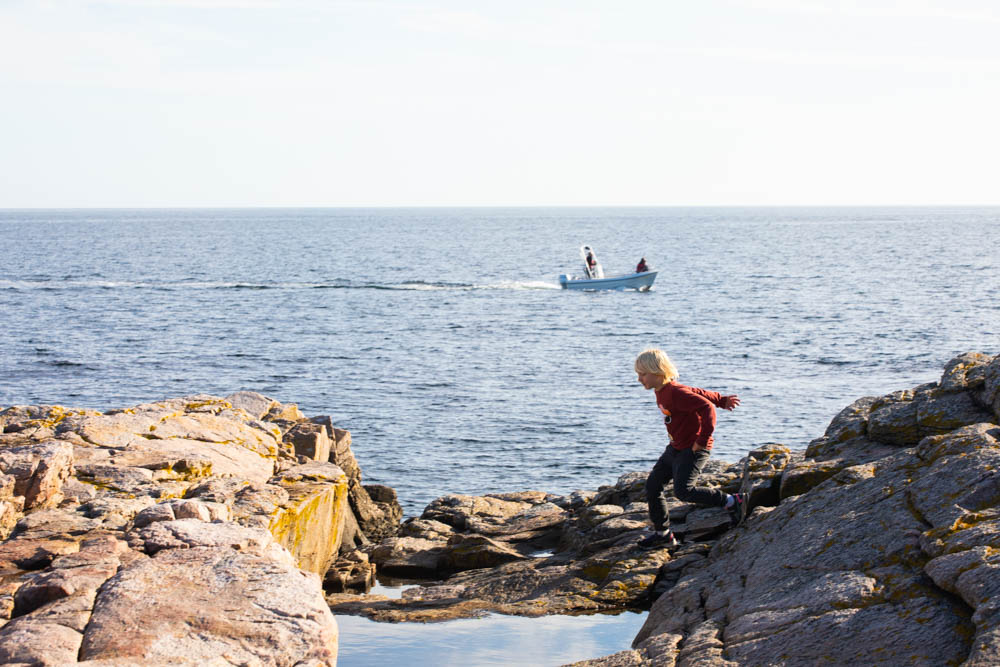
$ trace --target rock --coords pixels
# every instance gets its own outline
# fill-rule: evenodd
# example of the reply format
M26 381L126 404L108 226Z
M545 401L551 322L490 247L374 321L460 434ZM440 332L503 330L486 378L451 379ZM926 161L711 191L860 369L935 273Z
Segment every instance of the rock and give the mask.
M591 504L598 492L593 491L581 490L577 490L568 495L555 498L551 502L564 509L574 511L586 505Z
M377 507L382 511L384 523L380 526L370 526L369 529L372 533L374 539L394 534L398 529L403 513L396 491L390 487L378 484L365 484L363 487Z
M56 507L63 498L61 490L63 484L73 471L73 448L68 444L51 440L37 444L0 450L0 472L12 476L15 481L13 494L24 497L24 509Z
M967 425L990 419L991 415L976 404L971 395L965 392L955 393L940 390L934 384L921 386L909 391L897 392L880 399L873 405L868 425L868 438L896 446L913 446L924 436L942 433Z
M868 421L871 409L878 399L874 397L863 397L855 401L838 413L827 427L823 437L830 442L836 443L867 435Z
M60 438L76 435L87 443L115 451L112 466L155 469L171 461L185 461L177 476L196 479L210 473L236 476L257 481L265 481L272 475L279 448L277 431L261 422L250 418L243 411L234 411L225 399L200 395L136 406L122 411L111 411L99 416L75 416L64 419L59 425L58 434Z
M391 537L374 546L368 553L370 559L382 572L404 576L417 576L434 577L444 568L443 557L447 542L411 537Z
M263 418L267 421L286 421L296 423L306 419L299 409L297 405L293 404L281 404L279 403L271 408Z
M115 574L120 564L119 556L113 551L108 553L82 547L81 551L56 558L53 562L51 568L43 572L33 573L22 584L15 595L13 617L20 617L35 611L44 605L80 594L87 594L91 602L99 587L108 579ZM74 629L81 633L85 625L85 621L83 625L75 624ZM111 541L116 542L112 536Z
M533 506L541 505L556 497L546 492L534 490L528 490L526 491L516 491L500 493L490 493L485 496L507 501L527 503Z
M603 658L575 662L563 667L644 667L650 664L641 652L630 650L625 650Z
M990 364L950 369L952 389L926 385L882 397L862 399L840 413L804 457L780 445L762 445L748 455L756 507L745 525L732 531L725 510L678 504L671 508L672 524L690 540L677 548L638 549L645 522L641 472L622 476L615 485L561 499L527 493L493 494L487 497L446 496L431 503L421 518L402 525L401 536L371 547L372 560L438 576L467 567L441 582L408 589L400 600L330 598L337 613L360 613L378 620L442 620L491 612L528 615L619 609L655 600L648 621L631 649L592 664L769 664L779 655L788 664L865 664L876 654L879 664L994 664L1000 644L1000 572L1000 426L987 419L978 402L988 386ZM546 504L564 513L556 523L563 539L540 557L531 558L532 539L514 525L528 517L557 516ZM449 560L448 549L455 545L470 545L492 555L504 554L509 563ZM742 466L720 464L705 477L720 488L735 489Z
M922 436L948 432L961 427L990 420L992 415L978 407L968 393L949 394L942 392L933 392L925 400L918 403L917 408L916 420Z
M327 430L323 425L309 422L297 424L289 430L284 440L292 442L296 456L304 456L311 460L325 462L329 460L333 443L327 435Z
M458 534L451 537L448 541L441 560L441 566L451 571L460 571L472 569L495 567L504 563L526 558L517 551L488 537L481 535L462 535Z
M205 522L219 521L224 522L232 519L232 511L228 506L222 503L208 502L197 500L172 499L143 510L134 517L134 527L141 528L157 521L171 521L177 519L194 519Z
M50 570L38 573L31 573L22 578L14 599L13 620L0 629L0 659L4 664L17 663L40 664L75 664L85 628L91 617L91 610L99 589L117 570L121 564L131 562L126 545L111 535L98 535L82 541L78 552L56 558Z
M1000 506L1000 426L990 422L964 423L985 416L969 398L987 385L981 357L972 354L949 364L940 388L926 385L871 401L866 399L838 415L819 444L814 440L805 460L791 463L782 477L781 503L766 513L756 512L744 526L723 536L700 567L690 563L654 604L645 626L632 645L639 658L647 660L663 646L681 647L669 664L695 660L731 664L764 664L784 655L783 664L859 664L877 658L879 664L992 664L1000 657L995 600L1000 599ZM844 459L813 459L847 451L841 445L868 442L879 455L854 466ZM871 409L866 429L860 429L867 407ZM894 446L886 449L873 440Z
M545 533L551 532L555 534L569 515L566 511L551 502L540 502L525 508L521 511L498 522L494 517L488 516L484 518L475 515L465 518L465 524L468 529L484 535L503 536L508 540L519 541L534 539Z
M451 494L435 500L425 508L421 518L440 521L459 529L464 529L471 519L476 519L481 527L491 525L498 526L503 524L505 520L516 515L530 507L530 503L504 500L498 498L469 496L457 494Z
M833 441L825 437L812 440L805 452L805 458L814 461L837 461L843 467L865 463L893 454L898 448L894 446L872 441L863 436L841 441Z
M24 509L24 497L14 495L16 481L14 477L10 475L0 474L0 540L5 539L10 533Z
M630 515L622 514L601 522L592 528L588 534L588 540L601 541L616 537L629 532L643 530L648 526L648 521L645 514L639 515Z
M988 355L976 352L968 352L952 359L946 365L939 386L943 392L970 392L980 389L985 383L985 368L993 358Z
M327 461L320 443L319 461L296 465L291 445L280 441L283 432L305 422L298 410L256 395L241 394L230 401L202 394L100 413L51 406L11 408L0 413L0 523L0 615L0 662L32 664L228 664L318 665L336 662L336 625L323 599L319 576L334 560L341 564L337 571L345 586L370 586L374 567L363 554L337 559L349 515L347 475ZM390 488L376 488L388 511L396 497Z
M429 540L446 541L455 532L453 528L447 524L439 521L424 519L411 518L402 524L399 531L399 536L404 537L416 537Z
M917 425L917 412L918 402L913 398L921 392L926 392L930 385L925 385L914 390L897 392L881 398L873 404L868 421L868 436L873 440L897 446L911 446L917 443L922 436Z
M168 549L124 569L106 583L98 597L79 652L79 661L128 658L136 661L207 660L222 656L232 663L286 665L302 664L335 665L337 650L337 625L322 597L317 575L303 573L289 563L258 549L236 551L227 547L197 547L189 549Z
M295 443L296 452L311 458L326 460L341 468L348 477L348 500L355 519L347 522L348 529L357 526L357 532L350 541L351 546L359 546L369 540L377 540L396 534L402 514L402 509L393 489L380 485L363 485L360 468L351 449L351 436L349 431L334 427L332 418L328 416L313 417L309 422L298 424L288 432L286 439ZM322 452L328 452L325 459ZM379 497L372 498L372 492Z
M0 660L3 664L17 666L76 664L76 659L82 639L81 633L58 623L35 623L30 618L9 623L0 630Z
M254 419L261 420L269 413L271 409L279 405L279 401L252 391L240 391L229 395L225 399L234 408L242 410Z
M275 477L271 482L287 492L288 498L272 516L268 529L277 542L289 550L303 569L320 574L324 573L339 553L342 542L345 516L348 512L347 479L342 470L336 466L325 462L315 462L291 468Z
M469 570L449 577L445 582L406 590L401 600L371 599L358 600L330 599L336 613L360 613L377 620L408 621L444 620L480 615L485 611L530 616L621 608L642 603L660 568L672 558L667 549L647 551L636 548L633 540L576 562L558 555L546 558L527 558L490 568ZM389 543L402 538L392 538Z
M749 461L750 473L749 503L751 508L763 505L770 506L776 505L779 501L781 479L785 469L795 458L788 447L777 443L767 443L750 451L746 460ZM745 461L730 470L732 482L724 485L728 492L738 492L742 474L742 465Z
M268 484L264 485L256 484L242 485L235 495L232 505L232 509L235 520L242 525L269 527L273 519L290 501L289 491L281 485ZM197 498L214 497L214 493L207 496L198 495Z
M633 500L645 481L645 473L624 474L617 484L600 492L578 492L573 501L539 492L518 492L477 497L452 494L431 502L420 519L410 519L400 527L400 535L365 548L372 562L377 564L380 572L404 576L438 577L451 574L445 581L407 590L401 600L378 598L351 599L343 594L330 599L336 613L363 614L376 620L403 621L443 620L481 614L487 611L506 614L533 615L620 609L646 604L657 581L672 585L687 567L701 567L709 543L697 542L674 551L665 548L645 550L637 546L647 524L645 503ZM672 513L685 518L709 538L729 527L729 514L718 508L700 510L676 500ZM762 477L781 475L780 464L789 458L787 447L762 446L755 460ZM721 463L715 470L720 484L733 484L740 467ZM682 564L662 574L675 557Z
M128 497L141 496L159 497L164 495L162 486L155 483L152 471L141 467L108 465L94 465L80 465L77 470L77 478L81 481Z
M350 505L360 529L365 536L373 541L396 533L401 515L401 507L397 513L394 507L388 504L381 505L374 502L366 489L357 480L353 480L349 483L348 494Z
M636 501L645 500L645 482L649 472L632 472L621 475L613 486L600 488L596 495L588 504L595 505L617 504L623 506Z
M991 411L995 419L991 421L1000 421L1000 355L996 355L987 365L983 372L984 381L982 390L973 394L973 397L979 405Z
M624 512L624 508L619 505L591 505L581 510L578 514L579 520L585 525L591 528L607 520Z
M77 511L85 517L100 520L102 528L124 530L129 522L131 522L138 513L155 504L155 500L148 496L141 496L137 498L129 498L113 496L105 496L90 500L78 506Z
M188 488L185 494L185 498L196 498L203 501L225 504L232 504L243 490L250 488L263 488L263 485L257 484L244 479L230 477L228 478L211 477L199 482Z
M158 521L129 533L129 545L134 549L153 555L162 550L167 549L206 547L223 547L241 551L269 546L274 540L273 536L265 530L249 528L229 523L208 523L194 519L180 519L167 521Z
M335 444L330 456L336 456L337 461L331 461L342 467L351 479L357 478L360 479L360 468L357 463L351 448L352 440L350 432L346 430L333 427L331 423L328 427L331 438Z
M785 469L781 478L780 489L780 500L784 500L792 496L799 495L808 491L832 476L847 466L842 459L823 461L797 461L792 463Z
M326 593L340 593L350 590L366 594L375 583L376 567L362 551L355 550L343 555L328 569L323 578L323 588Z
M20 433L35 437L38 441L51 437L54 430L62 421L70 417L81 416L95 416L100 414L92 410L70 409L57 405L43 405L41 406L13 406L0 411L0 431L7 433Z
M688 513L684 523L674 526L674 530L684 535L685 539L704 540L720 535L730 528L731 519L727 511L718 507L698 508Z

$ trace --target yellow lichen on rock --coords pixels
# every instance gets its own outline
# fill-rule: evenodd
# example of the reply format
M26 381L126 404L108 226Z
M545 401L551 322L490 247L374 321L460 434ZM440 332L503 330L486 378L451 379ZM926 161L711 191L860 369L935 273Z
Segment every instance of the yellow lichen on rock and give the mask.
M346 514L350 510L347 498L348 492L347 477L341 472L336 480L311 480L290 471L290 479L282 479L278 483L289 492L289 501L273 513L268 529L276 541L290 551L300 568L322 574L336 556L340 548ZM336 467L326 464L330 468Z

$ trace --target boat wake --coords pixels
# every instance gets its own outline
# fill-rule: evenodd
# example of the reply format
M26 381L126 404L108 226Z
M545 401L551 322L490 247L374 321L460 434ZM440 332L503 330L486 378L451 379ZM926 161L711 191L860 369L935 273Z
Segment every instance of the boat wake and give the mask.
M436 291L515 290L559 290L560 286L555 282L535 281L502 281L494 283L472 283L413 281L405 281L397 283L374 283L346 280L334 280L326 282L278 282L258 283L248 282L136 281L73 280L63 280L13 281L0 279L0 290L37 291L106 290L153 290L172 291L195 290L291 290L314 289L338 289Z

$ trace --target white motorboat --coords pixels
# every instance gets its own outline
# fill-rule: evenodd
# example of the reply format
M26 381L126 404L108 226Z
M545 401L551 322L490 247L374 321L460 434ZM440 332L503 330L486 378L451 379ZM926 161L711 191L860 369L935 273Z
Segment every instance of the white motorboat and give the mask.
M651 288L656 277L658 271L649 271L611 276L605 276L603 269L597 260L596 255L590 246L583 246L580 251L584 264L585 276L572 276L565 274L559 276L560 285L565 289L586 290L618 290L633 289L645 292Z

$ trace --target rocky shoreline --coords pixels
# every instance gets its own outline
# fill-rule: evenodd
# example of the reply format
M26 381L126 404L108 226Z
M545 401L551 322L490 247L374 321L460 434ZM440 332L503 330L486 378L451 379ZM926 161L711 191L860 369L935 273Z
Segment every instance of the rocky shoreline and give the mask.
M624 474L611 486L564 495L524 490L484 496L447 495L430 503L421 516L404 521L393 489L364 483L347 433L326 416L307 418L295 407L246 391L222 397L192 396L102 413L51 406L16 406L0 411L0 664L86 664L335 665L338 639L334 614L355 614L381 621L434 621L496 613L530 616L650 608L647 622L630 649L579 665L1000 664L1000 357L970 352L949 362L940 382L853 402L804 453L776 443L760 445L747 456L753 480L752 515L744 526L731 531L725 511L672 502L671 521L685 538L678 548L642 550L636 545L647 525L642 472ZM367 593L377 572L420 580L397 600ZM719 488L735 490L742 465L712 462L704 479Z
M347 432L334 427L328 416L308 419L293 405L284 405L255 393L240 392L225 398L198 395L101 413L53 406L14 406L0 413L0 663L31 665L93 664L334 665L337 653L337 626L322 591L322 575L352 569L331 567L356 546L395 532L402 512L392 489L363 485ZM371 578L371 565L353 568L362 587Z

